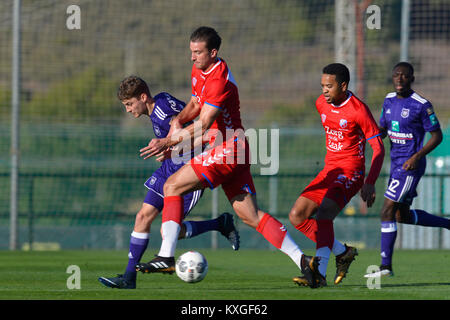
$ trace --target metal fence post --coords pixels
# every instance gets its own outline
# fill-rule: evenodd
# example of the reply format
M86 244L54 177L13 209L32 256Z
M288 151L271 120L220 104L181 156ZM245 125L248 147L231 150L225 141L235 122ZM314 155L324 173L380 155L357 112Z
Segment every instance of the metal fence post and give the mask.
M18 245L18 201L19 181L18 177L19 165L19 119L20 97L20 62L21 58L20 47L21 38L20 33L20 16L21 0L15 0L13 5L12 52L12 73L11 124L11 183L10 206L10 250L16 250Z
M410 27L409 29L410 21L410 0L402 0L401 23L401 30L400 35L401 33L400 46L400 61L408 61L409 57L409 33Z
M444 193L445 195L444 188L445 188L444 181L444 176L441 175L439 178L440 184L439 204L439 215L443 217L444 215ZM443 228L439 228L438 235L438 249L442 249L443 247Z

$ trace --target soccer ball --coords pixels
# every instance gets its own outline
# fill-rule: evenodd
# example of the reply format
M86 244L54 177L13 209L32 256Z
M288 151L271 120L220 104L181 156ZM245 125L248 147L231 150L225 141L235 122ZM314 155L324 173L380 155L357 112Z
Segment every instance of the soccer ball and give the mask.
M208 271L208 263L204 256L200 253L196 251L188 251L183 254L177 259L176 264L176 273L179 278L184 281L189 283L193 283L198 282L204 279Z

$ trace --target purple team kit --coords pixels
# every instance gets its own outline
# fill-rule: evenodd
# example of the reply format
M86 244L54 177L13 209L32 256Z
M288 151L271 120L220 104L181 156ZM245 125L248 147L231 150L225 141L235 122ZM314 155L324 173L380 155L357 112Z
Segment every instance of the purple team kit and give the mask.
M154 97L155 103L153 111L149 116L153 126L154 135L158 138L163 138L168 135L170 128L170 124L172 117L177 115L185 107L185 103L177 99L168 93L163 92L158 94ZM171 159L167 159L162 162L161 167L156 170L153 174L144 184L149 190L145 198L144 202L153 206L162 211L164 202L163 189L164 184L170 175L171 175L184 165L184 163L176 163ZM204 190L197 190L184 196L184 214L186 216L202 196Z
M431 103L415 92L412 93L409 97L401 99L397 98L397 94L394 92L388 94L384 101L382 112L380 119L380 125L386 129L391 142L391 164L390 177L387 189L384 196L392 201L404 203L411 205L414 197L417 196L416 189L420 179L424 174L426 165L426 161L425 157L420 159L418 167L413 170L404 170L402 167L403 163L423 147L425 132L435 131L441 127L435 114Z

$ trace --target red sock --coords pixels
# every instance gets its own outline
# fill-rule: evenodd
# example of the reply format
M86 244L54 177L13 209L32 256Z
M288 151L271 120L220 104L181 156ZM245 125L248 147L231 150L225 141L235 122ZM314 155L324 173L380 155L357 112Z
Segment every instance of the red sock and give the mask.
M165 197L164 198L164 205L162 215L162 221L163 223L167 221L171 220L181 225L181 223L183 216L183 212L184 204L183 197L179 196L167 196Z
M326 220L324 220L320 219L322 220L317 220L317 239L316 248L318 249L324 247L329 247L331 251L332 250L334 241L334 233L333 220L324 219Z
M277 220L269 214L265 213L258 225L256 230L264 236L264 238L277 248L280 249L287 232L286 228Z
M316 219L306 219L305 221L294 227L301 232L307 237L314 242L317 242L317 229L318 231L317 223Z

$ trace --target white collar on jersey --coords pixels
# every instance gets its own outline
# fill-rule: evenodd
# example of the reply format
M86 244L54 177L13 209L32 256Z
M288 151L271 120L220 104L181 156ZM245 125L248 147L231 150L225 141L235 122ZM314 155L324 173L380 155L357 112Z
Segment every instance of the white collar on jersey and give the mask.
M333 107L338 108L339 108L345 105L349 100L352 96L352 94L349 90L348 93L348 97L344 102L339 105L334 105L332 102L331 104Z
M204 75L208 75L210 73L222 62L220 58L218 58L218 62L216 62L216 63L208 72L204 72L202 71L203 76Z

